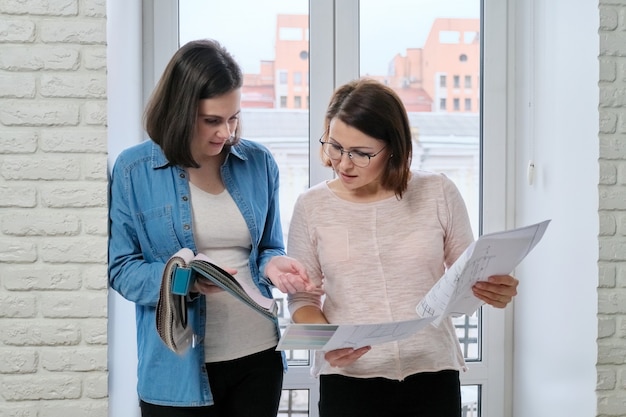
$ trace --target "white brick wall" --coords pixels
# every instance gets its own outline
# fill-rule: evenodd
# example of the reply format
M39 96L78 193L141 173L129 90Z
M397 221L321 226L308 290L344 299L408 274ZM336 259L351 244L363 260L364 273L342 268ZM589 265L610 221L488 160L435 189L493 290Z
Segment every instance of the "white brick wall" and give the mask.
M1 0L0 5L0 417L107 417L107 294L106 271L107 247L106 40L106 0Z
M626 195L626 0L599 0L600 20L599 24L600 42L599 68L600 72L599 89L600 137L599 231L599 270L597 391L598 399L598 416L626 416L626 261Z

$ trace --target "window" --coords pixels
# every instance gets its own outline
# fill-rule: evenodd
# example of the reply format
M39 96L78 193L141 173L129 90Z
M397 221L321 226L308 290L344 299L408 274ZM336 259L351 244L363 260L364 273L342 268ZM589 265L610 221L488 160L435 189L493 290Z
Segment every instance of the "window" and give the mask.
M440 43L445 44L456 44L460 42L460 38L461 34L460 33L456 31L447 30L443 30L439 32L439 39Z
M279 27L279 40L284 41L298 41L304 39L303 32L303 28L293 27Z
M495 95L481 96L482 87L477 81L501 82L502 72L498 71L495 62L505 56L504 25L497 15L498 2L489 0L472 0L460 2L444 0L436 2L417 0L411 3L389 0L382 8L379 0L359 0L359 16L360 74L370 74L384 79L387 84L401 92L415 130L419 132L419 139L415 140L413 163L418 168L444 173L454 180L466 201L475 233L480 234L485 223L482 214L482 207L502 207L501 203L494 201L502 184L493 184L499 175L483 177L480 172L505 155L492 153L498 146L488 146L498 136L505 137L504 127L498 122L505 119L504 114L495 115L505 107L501 100L497 105ZM470 371L462 376L463 415L478 417L499 417L505 414L503 402L504 373L500 353L505 349L493 347L493 336L503 329L492 326L499 312L487 307L471 317L460 317L454 321L458 337ZM453 89L473 89L484 103L473 103L470 97L451 97L446 89L448 82L446 74L451 74ZM422 88L431 105L424 109L413 105ZM417 80L408 90L402 90L399 81L402 77ZM481 62L483 53L489 56L490 68L483 68ZM479 34L483 29L491 35L481 44ZM383 28L392 23L395 29L387 34ZM490 21L483 21L481 9L490 17ZM475 78L462 76L469 73L482 75ZM483 113L472 112L472 104L476 110L485 107ZM459 114L463 103L468 114ZM482 77L483 73L494 77ZM481 200L480 195L489 196ZM450 158L454 154L454 164Z
M292 123L304 127L287 150L282 143L273 143L269 136L287 134L280 126L265 126L272 131L266 136L251 137L269 144L281 167L281 190L285 195L285 202L281 201L283 221L288 225L294 195L329 176L328 170L319 167L315 140L320 134L325 107L335 85L370 72L392 87L394 82L392 75L405 79L407 75L398 72L402 67L393 64L391 58L397 54L408 63L417 62L412 49L436 48L429 51L452 57L457 64L462 53L466 56L465 66L479 60L480 47L492 58L490 67L469 69L488 82L503 83L505 63L505 8L499 7L499 0L472 0L456 7L447 4L447 0L436 2L417 0L408 6L403 1L401 14L394 14L395 7L381 7L378 0L359 0L312 2L301 0L281 0L270 4L253 0L224 2L213 0L159 1L180 4L180 43L193 38L210 36L219 39L233 52L247 74L257 74L259 82L251 97L271 97L269 108L250 107L243 110L246 121L246 134L258 131L252 123L262 123L268 119L263 116L278 109L293 117L304 116ZM482 102L475 107L486 109L469 124L477 141L456 150L462 165L442 165L443 151L437 156L435 143L427 143L428 136L422 127L414 159L423 169L444 170L457 183L468 205L475 232L503 229L503 175L491 175L481 178L480 171L495 165L497 173L504 158L497 143L489 142L505 137L504 96L489 88L490 94L484 95L478 83L476 95ZM487 308L474 316L454 320L459 340L468 359L469 371L462 376L464 413L477 417L498 417L504 414L505 377L504 372L505 350L499 339L489 336L503 333L504 316ZM289 352L290 370L286 377L280 415L316 416L316 382L308 376L309 356L307 352ZM410 110L412 116L440 116L447 111L446 74L437 77L433 74L450 73L437 67L437 62L422 55L424 72L410 88L421 89L420 101L427 99L425 110ZM436 30L435 44L427 45L427 35L437 21L415 23L425 8L435 3L437 17L456 17L476 26ZM241 15L228 7L248 11L265 28L261 31L249 25L228 25L224 16ZM280 63L279 47L294 46L290 54L307 68L294 68ZM306 91L296 94L288 88L288 72L302 72ZM308 112L289 113L289 103L295 107L295 96L306 96ZM308 21L304 30L296 31L303 25L279 22L291 16L299 16ZM481 219L480 206L489 206L492 217ZM490 20L481 23L481 9L489 11ZM395 30L381 33L380 28L391 22ZM169 33L160 23L154 36ZM212 13L198 13L199 8L209 5ZM172 14L164 10L161 17L169 22ZM460 77L454 76L454 88L460 88ZM454 128L451 124L435 124L445 130ZM277 34L277 27L290 28ZM250 49L250 39L255 39L255 47ZM168 49L165 54L168 60L173 51ZM252 50L257 56L253 58L246 56Z
M286 71L279 71L279 83L282 85L284 85L288 83L288 72Z
M220 40L239 62L245 75L242 97L254 94L264 94L272 98L276 105L264 106L265 102L242 101L242 122L245 127L245 138L263 143L271 150L280 168L280 203L285 239L296 197L309 186L309 113L302 110L302 95L308 96L309 86L309 0L294 0L271 2L259 2L255 0L235 0L228 2L213 0L189 0L179 2L179 31L180 45L194 38L210 37ZM310 357L308 351L286 351L290 368L285 383L278 416L314 416L317 399L317 388L309 376ZM282 294L277 291L276 295L279 299L279 323L284 327L290 320ZM232 21L223 17L238 15L245 24L232 25ZM244 9L248 17L241 14Z

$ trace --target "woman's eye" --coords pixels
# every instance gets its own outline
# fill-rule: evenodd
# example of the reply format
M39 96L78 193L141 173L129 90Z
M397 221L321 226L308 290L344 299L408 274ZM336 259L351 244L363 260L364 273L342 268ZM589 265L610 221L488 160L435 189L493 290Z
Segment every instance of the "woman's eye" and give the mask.
M352 151L352 153L360 157L368 157L369 155L369 154L359 151Z

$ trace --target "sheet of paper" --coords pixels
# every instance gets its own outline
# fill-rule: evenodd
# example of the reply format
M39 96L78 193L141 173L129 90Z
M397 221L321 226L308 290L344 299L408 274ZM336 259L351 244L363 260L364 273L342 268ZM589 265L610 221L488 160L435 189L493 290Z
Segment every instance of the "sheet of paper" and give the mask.
M438 325L442 318L451 315L472 314L484 303L473 295L471 288L478 280L486 280L489 276L510 274L517 265L522 261L541 239L550 221L545 221L528 226L501 232L486 234L470 245L418 304L416 308L419 317L437 317L433 324Z
M284 350L299 349L327 351L346 347L357 348L370 345L374 345L402 339L409 337L435 320L436 317L415 318L413 320L375 324L346 325L326 324L291 324L287 326L277 346L277 350Z

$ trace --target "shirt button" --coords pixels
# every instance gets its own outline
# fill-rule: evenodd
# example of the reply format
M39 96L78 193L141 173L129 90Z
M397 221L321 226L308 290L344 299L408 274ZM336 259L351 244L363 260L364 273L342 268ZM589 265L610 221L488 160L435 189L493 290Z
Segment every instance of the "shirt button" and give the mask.
M186 224L182 227L184 227L184 230L188 230L190 229L190 225Z
M187 200L188 202L188 197L187 196L183 196L182 199L182 200L186 202Z
M179 174L180 178L185 178L185 173L181 173Z

